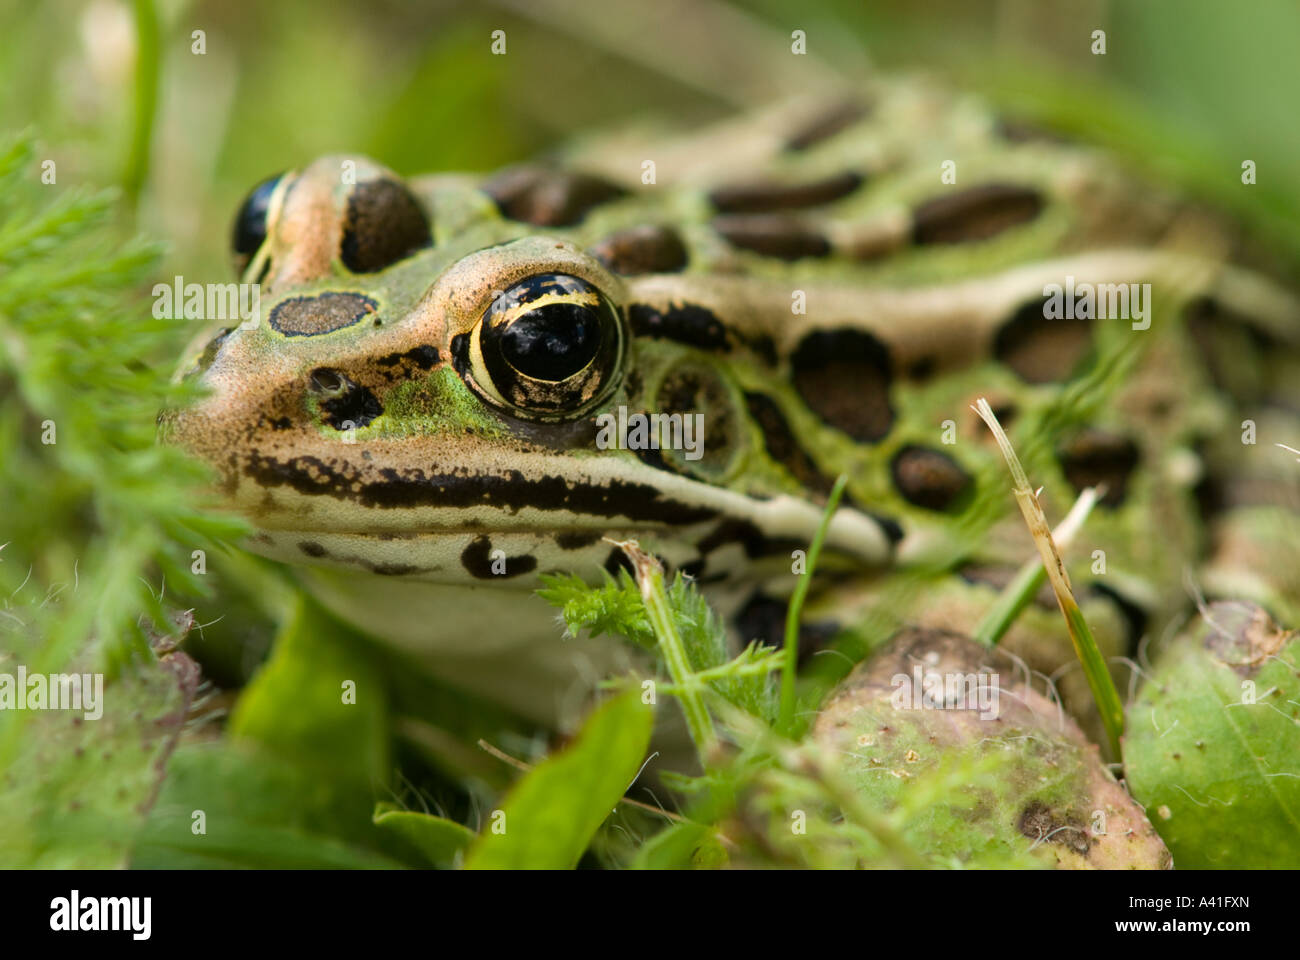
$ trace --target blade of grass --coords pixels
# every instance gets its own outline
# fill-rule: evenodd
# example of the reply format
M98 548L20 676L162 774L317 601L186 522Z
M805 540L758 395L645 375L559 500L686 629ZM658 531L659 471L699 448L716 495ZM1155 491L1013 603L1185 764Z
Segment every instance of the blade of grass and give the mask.
M605 539L620 548L631 562L640 593L662 654L675 686L674 690L682 705L689 731L703 766L707 769L717 744L716 735L704 699L706 686L691 669L684 645L674 622L671 609L664 585L663 569L656 559L642 550L636 540L618 541Z
M137 51L134 84L134 117L127 162L123 177L123 188L130 209L134 212L148 174L149 163L159 84L160 45L159 22L153 0L135 0L134 9Z
M973 639L986 646L995 646L1041 587L1047 575L1041 560L1031 559L1021 567L1014 578L1003 590L975 629ZM1059 549L1068 548L1097 501L1104 492L1104 487L1090 487L1082 491L1064 520L1051 532Z
M1073 595L1065 568L1035 493L1011 444L985 398L980 398L973 408L990 428L1007 463L1013 479L1013 492L1034 540L1066 622L1068 631L1105 727L1113 755L1118 761L1121 757L1120 738L1124 721L1123 706L1104 659Z
M809 549L805 572L798 580L788 609L784 640L785 660L782 675L778 729L787 734L792 730L795 705L795 685L798 650L798 629L801 612L831 518L838 506L848 480L848 474L841 474L831 491L816 534Z

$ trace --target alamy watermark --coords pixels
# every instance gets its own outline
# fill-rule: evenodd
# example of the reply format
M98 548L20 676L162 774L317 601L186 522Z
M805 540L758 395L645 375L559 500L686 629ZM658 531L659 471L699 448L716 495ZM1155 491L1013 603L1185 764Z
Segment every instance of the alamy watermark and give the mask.
M1150 326L1151 283L1077 283L1071 274L1064 285L1051 283L1043 286L1043 315L1045 319L1130 319L1134 330L1147 330Z
M134 940L148 940L151 936L151 897L103 897L81 896L79 890L73 889L68 897L58 897L51 900L50 930L58 932L76 932L87 931L110 932L119 931L131 933Z
M889 701L896 710L970 710L979 712L981 720L994 719L998 714L999 681L998 674L990 672L966 673L944 673L924 669L917 663L910 674L894 674L890 681L893 688Z
M154 298L153 317L160 319L195 319L212 321L238 320L240 329L253 329L260 323L260 285L256 283L187 283L178 274L172 284L158 283L151 289Z
M684 459L694 461L703 458L704 415L700 413L691 414L633 413L629 415L626 406L620 404L616 414L611 412L598 415L596 445L600 449L623 449L627 450L668 449L684 450Z
M25 666L19 665L15 674L0 673L0 710L65 710L82 711L85 719L98 720L103 714L103 674L28 674Z

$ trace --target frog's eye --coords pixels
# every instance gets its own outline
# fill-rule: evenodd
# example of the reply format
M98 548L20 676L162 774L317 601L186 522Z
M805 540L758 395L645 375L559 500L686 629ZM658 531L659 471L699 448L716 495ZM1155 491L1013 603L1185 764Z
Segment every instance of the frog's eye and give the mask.
M273 198L286 174L280 173L263 181L253 188L242 203L235 218L232 234L232 246L238 272L242 274L252 258L263 245L267 237L269 216Z
M537 419L562 419L580 416L605 397L616 382L623 353L624 336L619 311L596 287L577 277L563 274L541 274L517 283L496 298L470 336L467 361L472 382L490 400L508 408L519 416Z

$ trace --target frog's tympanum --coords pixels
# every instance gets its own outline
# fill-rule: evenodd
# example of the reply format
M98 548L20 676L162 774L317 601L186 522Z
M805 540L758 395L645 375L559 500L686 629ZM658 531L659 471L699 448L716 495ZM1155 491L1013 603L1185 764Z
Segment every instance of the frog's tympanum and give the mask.
M1020 451L1050 519L1060 519L1083 487L1105 484L1101 501L1066 556L1076 591L1107 652L1118 655L1179 617L1190 602L1189 574L1204 592L1253 600L1294 622L1294 563L1278 563L1280 531L1295 529L1298 466L1276 443L1300 446L1300 306L1275 258L1167 184L1140 181L1108 154L1008 123L977 101L904 80L880 83L857 98L797 102L674 140L591 139L548 162L493 173L405 178L362 156L327 156L257 186L238 215L233 243L244 281L261 284L261 322L203 335L181 369L210 391L196 406L165 417L166 435L212 464L228 502L257 526L249 548L299 567L312 592L343 619L414 654L435 674L550 721L622 655L614 642L563 640L553 611L533 593L546 572L572 571L593 581L625 562L608 539L632 539L703 586L739 641L772 637L835 476L849 474L848 495L833 519L805 620L819 631L912 624L969 631L1017 567L1034 555L998 452L969 405L986 396ZM1074 655L1049 595L1029 607L1007 641L1040 670L1066 665Z

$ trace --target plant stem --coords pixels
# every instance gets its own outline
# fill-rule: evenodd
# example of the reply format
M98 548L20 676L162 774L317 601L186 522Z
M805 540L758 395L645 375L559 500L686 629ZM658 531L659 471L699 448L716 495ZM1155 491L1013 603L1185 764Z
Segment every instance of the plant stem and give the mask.
M1046 571L1040 559L1031 559L1021 567L1014 578L1002 591L975 629L973 639L985 646L994 647L1003 636L1046 579ZM1090 487L1082 491L1066 517L1051 533L1060 549L1068 547L1101 495L1101 489Z
M159 80L159 24L153 0L135 0L134 7L137 52L134 81L134 118L128 158L123 176L123 189L130 209L134 211L148 173L153 126L155 118Z
M991 429L1013 477L1013 491L1036 545L1064 617L1076 654L1080 661L1103 722L1114 757L1121 760L1120 738L1124 721L1123 705L1103 657L1073 595L1068 576L1037 498L1008 438L995 417L986 399L980 398L973 408Z
M795 681L798 652L798 628L802 609L831 519L839 503L848 480L848 474L841 474L832 489L822 516L818 530L808 551L805 571L798 580L788 610L785 628L784 647L785 660L782 673L778 727L781 732L788 735L792 731L796 697Z
M641 596L677 694L682 705L689 731L703 765L707 769L717 741L711 718L704 702L705 685L692 670L683 644L674 622L664 585L663 569L655 558L641 550L636 541L610 541L620 547L632 563Z

